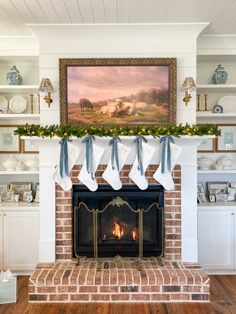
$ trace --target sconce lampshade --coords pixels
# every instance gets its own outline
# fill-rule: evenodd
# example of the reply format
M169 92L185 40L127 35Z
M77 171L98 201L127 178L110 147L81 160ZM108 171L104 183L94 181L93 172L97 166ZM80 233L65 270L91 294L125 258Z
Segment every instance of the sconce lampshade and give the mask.
M182 89L184 89L182 90L189 93L196 90L196 85L193 78L191 77L186 77L184 81Z
M49 78L43 78L40 84L39 89L40 92L49 92L49 93L53 92L53 87Z

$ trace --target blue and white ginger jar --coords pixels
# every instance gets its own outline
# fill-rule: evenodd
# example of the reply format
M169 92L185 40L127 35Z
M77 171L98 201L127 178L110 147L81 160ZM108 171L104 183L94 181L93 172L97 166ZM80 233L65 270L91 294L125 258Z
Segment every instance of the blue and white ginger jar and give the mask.
M7 80L9 85L22 85L22 76L21 76L19 71L14 64L10 69L6 76Z
M212 80L214 84L225 84L227 80L228 76L228 74L225 70L224 67L219 64L212 77Z

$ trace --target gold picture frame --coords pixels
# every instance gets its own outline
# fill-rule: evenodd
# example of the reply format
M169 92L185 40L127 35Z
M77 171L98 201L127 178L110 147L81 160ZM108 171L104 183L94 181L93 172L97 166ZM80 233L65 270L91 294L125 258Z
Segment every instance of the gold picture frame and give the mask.
M61 124L86 125L141 125L153 124L157 125L168 124L176 125L176 90L177 62L175 58L73 58L59 59L60 77L60 120ZM105 110L106 105L110 108Z

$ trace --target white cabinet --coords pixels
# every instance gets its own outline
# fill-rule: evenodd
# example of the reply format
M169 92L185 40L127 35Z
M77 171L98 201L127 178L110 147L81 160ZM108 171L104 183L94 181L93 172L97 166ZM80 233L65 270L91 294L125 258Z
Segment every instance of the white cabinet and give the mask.
M198 232L199 254L199 261L204 269L233 269L235 265L234 264L234 246L235 242L234 235L234 218L235 212L227 210L200 210L198 214Z
M14 210L12 211L4 211L0 212L2 221L0 220L1 224L0 235L0 257L2 261L1 269L10 269L14 271L29 271L34 269L38 262L38 253L39 231L39 212L34 210Z

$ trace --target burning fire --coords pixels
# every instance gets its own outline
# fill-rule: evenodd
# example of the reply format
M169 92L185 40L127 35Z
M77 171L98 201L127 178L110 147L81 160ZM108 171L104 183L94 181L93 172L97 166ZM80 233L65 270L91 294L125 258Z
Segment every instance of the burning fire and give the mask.
M132 232L132 236L133 240L137 240L138 239L138 235L136 230L133 230Z
M116 222L114 222L114 229L112 231L112 235L113 235L120 240L125 237L125 234L127 234L127 231L125 231L125 228L121 227L123 226ZM138 238L138 229L136 228L135 227L130 233L128 232L131 236L133 240L137 240ZM104 241L107 238L103 236Z
M117 237L119 238L117 239L121 239L121 238L124 234L124 232L122 228L119 224L115 222L114 225L114 229L112 233L114 235Z

